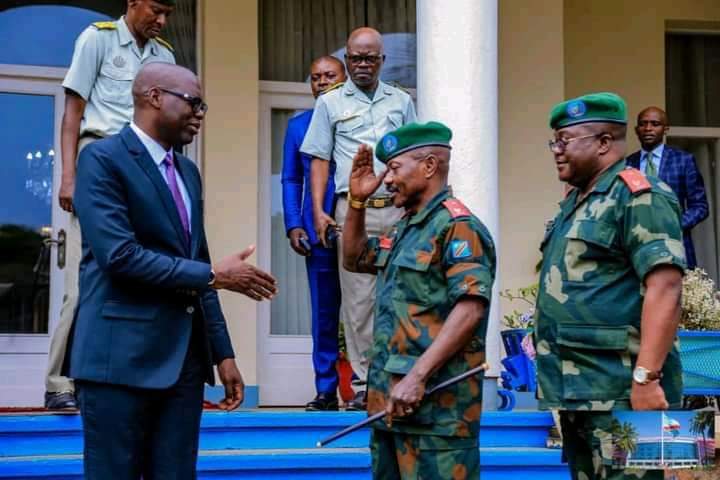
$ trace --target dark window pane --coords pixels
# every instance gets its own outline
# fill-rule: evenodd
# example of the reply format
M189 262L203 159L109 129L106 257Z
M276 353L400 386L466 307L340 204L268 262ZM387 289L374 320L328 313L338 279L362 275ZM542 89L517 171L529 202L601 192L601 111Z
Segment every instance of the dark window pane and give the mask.
M671 125L679 126L720 127L720 35L667 34L666 39L666 103Z
M53 96L6 93L0 93L0 124L4 125L0 142L3 146L2 171L0 178L0 333L46 333L48 325L49 259L49 249L43 245L43 237L48 234L51 223L51 206L53 195L53 169L55 154L53 148L54 100Z
M414 88L416 84L416 0L260 0L259 15L260 77L264 80L303 82L307 80L310 61L320 56L330 54L342 59L347 37L353 29L363 26L371 26L383 34L387 58L381 76L384 81L397 82L406 87Z

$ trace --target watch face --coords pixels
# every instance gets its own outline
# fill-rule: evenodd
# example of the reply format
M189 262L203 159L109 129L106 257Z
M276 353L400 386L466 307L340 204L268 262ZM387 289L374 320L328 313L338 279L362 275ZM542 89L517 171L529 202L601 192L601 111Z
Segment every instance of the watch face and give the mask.
M633 373L633 377L634 381L641 384L647 382L648 372L646 369L642 368L636 368Z

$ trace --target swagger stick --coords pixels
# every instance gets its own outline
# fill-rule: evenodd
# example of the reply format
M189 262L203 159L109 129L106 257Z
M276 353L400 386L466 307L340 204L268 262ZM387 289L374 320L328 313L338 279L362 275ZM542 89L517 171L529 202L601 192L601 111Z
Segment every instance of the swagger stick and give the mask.
M316 446L319 448L362 428L376 421L383 419L386 415L386 411L381 411L326 438L317 442ZM425 392L424 398L438 391L460 382L468 378L488 369L489 367L487 363L484 363L479 366L465 372L457 376L447 380L433 387Z

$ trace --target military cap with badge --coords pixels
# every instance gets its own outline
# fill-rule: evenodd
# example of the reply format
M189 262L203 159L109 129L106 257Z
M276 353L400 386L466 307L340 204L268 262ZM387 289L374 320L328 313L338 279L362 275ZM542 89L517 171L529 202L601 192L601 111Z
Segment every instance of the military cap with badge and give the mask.
M627 107L623 98L612 92L598 92L589 94L559 103L551 109L549 123L551 128L556 130L579 124L590 123L610 123L627 124Z
M375 155L380 162L387 164L391 159L409 151L419 148L430 146L438 146L451 149L450 141L452 137L452 131L445 125L436 121L431 121L426 123L410 123L390 132L383 136L376 146L375 151Z

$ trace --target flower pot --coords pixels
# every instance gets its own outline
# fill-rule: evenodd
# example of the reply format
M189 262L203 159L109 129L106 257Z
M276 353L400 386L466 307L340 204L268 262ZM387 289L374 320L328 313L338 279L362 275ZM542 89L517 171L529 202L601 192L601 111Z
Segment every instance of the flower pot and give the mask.
M684 388L683 393L687 395L720 395L720 331L678 331L680 342L680 354L682 363Z

